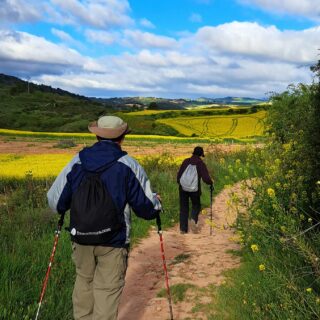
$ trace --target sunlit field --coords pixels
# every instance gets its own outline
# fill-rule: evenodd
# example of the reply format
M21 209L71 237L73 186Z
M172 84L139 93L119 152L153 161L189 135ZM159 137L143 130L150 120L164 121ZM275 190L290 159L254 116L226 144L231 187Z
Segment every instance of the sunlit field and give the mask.
M207 117L184 117L164 119L157 120L157 122L171 126L182 134L189 136L211 137L222 138L239 138L237 139L259 136L263 136L264 126L264 120L266 116L266 111L261 111L254 114L246 115L211 116Z
M0 154L0 178L24 178L27 176L32 176L36 178L47 178L57 176L66 164L71 160L73 156L69 154L32 154L26 155L4 154ZM179 165L185 157L181 156L173 157L168 156L160 158L153 156L135 156L134 158L143 164L147 158L149 162L153 158L157 158L157 165Z
M7 177L23 178L29 175L39 178L50 177L56 176L68 162L72 159L72 155L68 154L42 154L24 155L4 154L0 154L0 177L9 178Z

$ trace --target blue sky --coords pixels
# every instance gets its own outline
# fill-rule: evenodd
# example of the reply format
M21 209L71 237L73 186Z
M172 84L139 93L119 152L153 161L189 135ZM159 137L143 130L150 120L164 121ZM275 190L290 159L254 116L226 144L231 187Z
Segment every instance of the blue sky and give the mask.
M184 97L189 98L235 96L267 97L269 92L281 92L290 84L309 83L313 80L309 67L319 59L320 37L320 1L310 0L160 0L28 0L0 0L0 73L14 75L35 82L62 88L75 93L100 97L133 96Z

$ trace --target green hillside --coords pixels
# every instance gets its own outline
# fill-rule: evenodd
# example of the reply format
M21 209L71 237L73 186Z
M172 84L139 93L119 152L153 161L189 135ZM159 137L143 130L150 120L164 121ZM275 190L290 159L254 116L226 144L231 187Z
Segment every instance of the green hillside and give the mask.
M94 102L87 98L82 96L76 95L60 89L54 89L48 86L39 85L28 83L17 78L4 75L0 75L0 128L19 129L37 131L51 131L74 132L80 132L86 130L89 120L96 119L97 115L107 112L112 110L99 102Z

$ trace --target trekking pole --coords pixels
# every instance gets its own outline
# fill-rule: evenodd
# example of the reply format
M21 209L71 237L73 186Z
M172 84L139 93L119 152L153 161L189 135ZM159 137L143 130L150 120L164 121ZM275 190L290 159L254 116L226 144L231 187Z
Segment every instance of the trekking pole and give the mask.
M38 307L36 315L35 320L37 320L39 315L40 310L47 285L52 265L54 258L55 252L57 247L58 241L63 223L64 219L64 213L62 213L60 218L58 222L57 229L55 232L54 243L50 258L49 263L46 274L44 279L40 296L39 300Z
M158 228L158 232L160 239L160 245L162 257L164 273L165 274L165 278L167 293L169 305L170 316L170 320L173 320L173 315L172 302L169 284L168 272L167 271L165 255L164 250L163 240L162 235L161 222L160 215L158 215L156 219L157 226Z
M212 210L213 202L213 185L210 185L210 237L212 234L212 227L213 211L212 213L213 209Z

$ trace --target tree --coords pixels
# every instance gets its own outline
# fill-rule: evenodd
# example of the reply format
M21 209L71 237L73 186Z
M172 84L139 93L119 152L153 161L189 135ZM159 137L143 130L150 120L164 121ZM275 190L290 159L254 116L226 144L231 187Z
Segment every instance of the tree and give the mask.
M159 108L157 103L155 102L151 102L149 105L148 109L153 110L158 110Z

